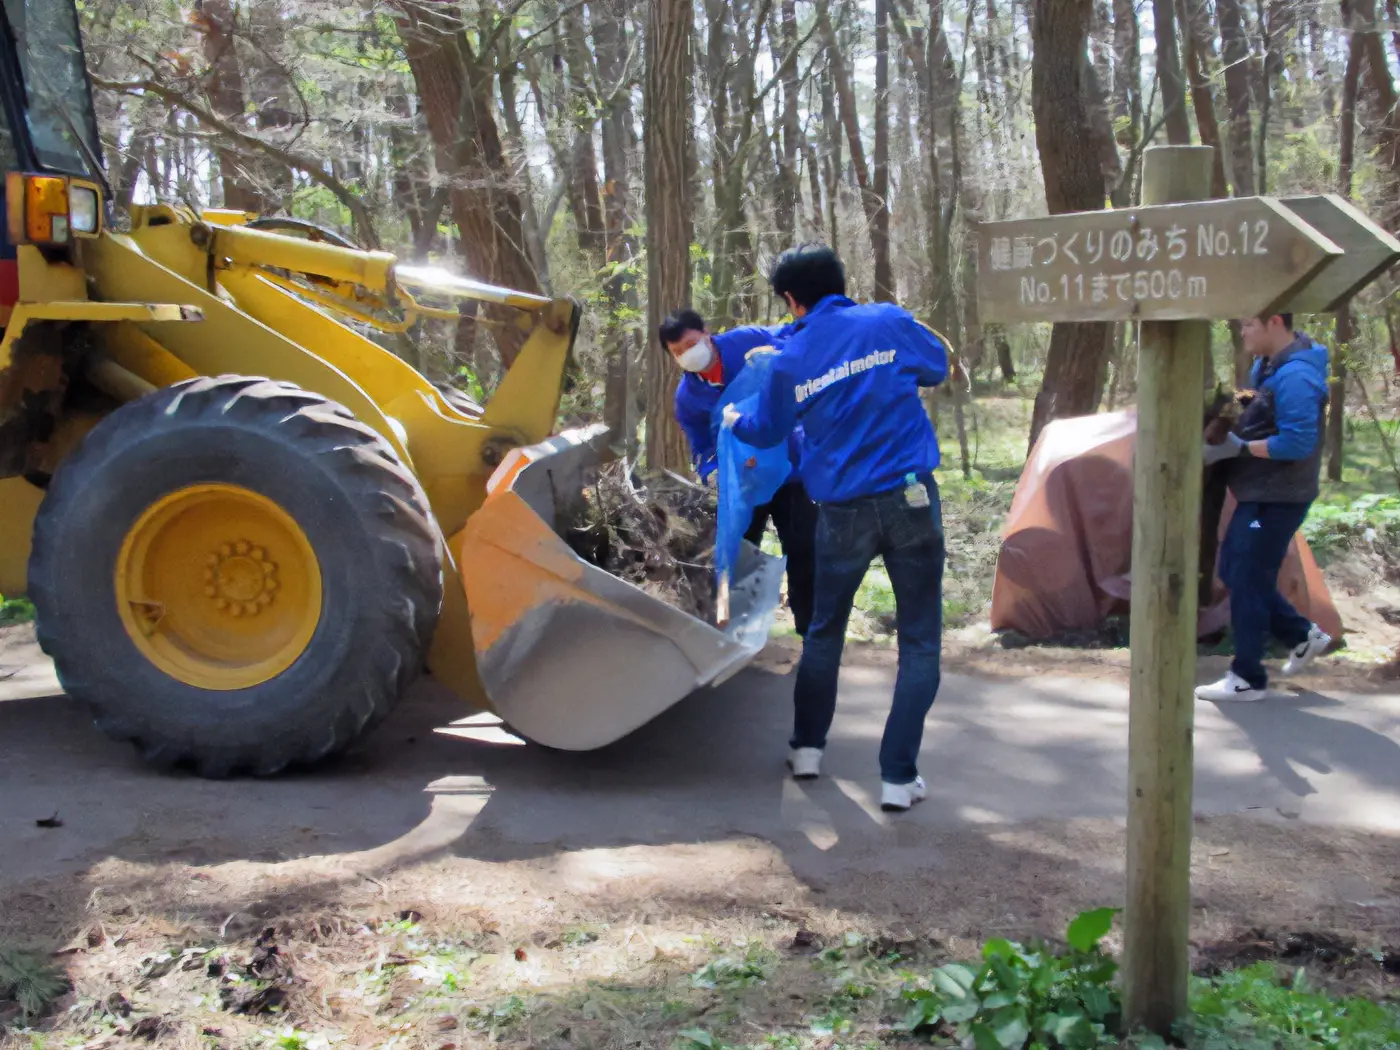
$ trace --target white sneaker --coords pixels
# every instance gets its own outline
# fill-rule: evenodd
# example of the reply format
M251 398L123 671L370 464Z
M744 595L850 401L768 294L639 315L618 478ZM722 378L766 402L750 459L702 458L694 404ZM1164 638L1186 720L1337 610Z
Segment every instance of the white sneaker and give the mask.
M820 776L820 765L823 753L822 749L814 748L796 748L791 750L788 760L788 765L791 770L793 778L799 780L814 779Z
M882 781L881 809L888 812L906 811L915 803L923 800L927 796L926 784L920 776L913 781L905 784L894 784Z
M1291 675L1301 672L1318 656L1324 652L1332 641L1331 637L1314 624L1310 629L1307 639L1292 650L1288 659L1282 669L1284 674Z
M1266 689L1256 689L1232 671L1218 682L1198 687L1194 692L1197 700L1216 702L1227 701L1256 701L1265 699L1268 694Z

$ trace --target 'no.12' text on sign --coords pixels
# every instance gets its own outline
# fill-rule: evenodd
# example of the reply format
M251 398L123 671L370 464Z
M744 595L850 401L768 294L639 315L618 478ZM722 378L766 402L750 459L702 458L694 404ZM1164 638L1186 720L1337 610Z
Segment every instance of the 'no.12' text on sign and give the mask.
M1081 213L982 224L978 231L978 299L982 320L996 322L1229 319L1261 313L1280 303L1342 251L1286 208L1267 198L1241 198Z

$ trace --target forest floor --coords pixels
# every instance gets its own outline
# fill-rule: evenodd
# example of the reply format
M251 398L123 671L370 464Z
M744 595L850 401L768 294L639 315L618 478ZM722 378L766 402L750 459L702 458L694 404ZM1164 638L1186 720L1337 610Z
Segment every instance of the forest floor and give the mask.
M1018 474L1028 404L1010 397L978 399L976 475L942 480L950 551L947 675L924 757L933 797L909 815L889 817L872 804L868 774L892 673L888 583L877 569L863 588L831 751L831 777L808 789L782 777L780 750L796 640L777 637L754 669L604 751L575 757L522 746L485 720L463 718L431 683L417 689L363 749L328 770L270 781L209 782L155 775L97 733L74 703L44 697L57 687L26 626L0 630L0 851L0 1050L105 1049L141 1044L192 1050L318 1050L354 1046L461 1050L478 1047L850 1050L954 1044L948 1027L910 1032L905 1024L940 963L973 957L989 937L1059 942L1076 912L1122 902L1126 647L1005 646L984 627L998 530ZM1400 794L1396 687L1374 673L1395 642L1395 563L1384 542L1389 510L1365 496L1388 489L1359 427L1351 472L1326 493L1311 533L1350 632L1349 648L1320 663L1281 706L1249 713L1197 705L1197 814L1192 862L1195 1047L1379 1047L1400 1036L1394 1009L1371 1015L1366 1004L1400 998ZM1354 1038L1323 1037L1344 1024L1369 1026ZM1203 677L1225 658L1205 657Z

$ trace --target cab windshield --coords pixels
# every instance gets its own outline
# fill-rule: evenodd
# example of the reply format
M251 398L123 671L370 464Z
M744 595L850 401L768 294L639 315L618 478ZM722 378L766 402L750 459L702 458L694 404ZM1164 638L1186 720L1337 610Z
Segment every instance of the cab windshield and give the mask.
M27 97L25 113L34 153L41 167L64 173L95 176L92 161L101 156L92 96L86 74L76 9L72 0L2 0L14 35Z

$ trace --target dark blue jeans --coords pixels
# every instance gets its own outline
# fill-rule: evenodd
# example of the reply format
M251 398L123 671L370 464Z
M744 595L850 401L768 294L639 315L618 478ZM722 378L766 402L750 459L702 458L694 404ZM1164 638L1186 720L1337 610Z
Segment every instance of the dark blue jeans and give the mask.
M1235 654L1232 671L1256 689L1265 689L1268 679L1263 663L1270 635L1292 648L1307 640L1311 625L1278 591L1278 576L1291 540L1307 516L1310 503L1241 503L1234 512L1219 557L1219 576L1230 591L1231 621Z
M900 785L911 782L918 776L917 763L925 720L940 684L941 596L945 551L938 491L931 474L920 479L929 491L930 507L916 508L906 504L904 487L846 503L820 505L816 539L815 597L812 621L805 639L795 682L795 721L792 748L824 748L834 715L846 628L855 595L874 557L882 555L895 595L899 654L897 680L879 755L882 780Z

